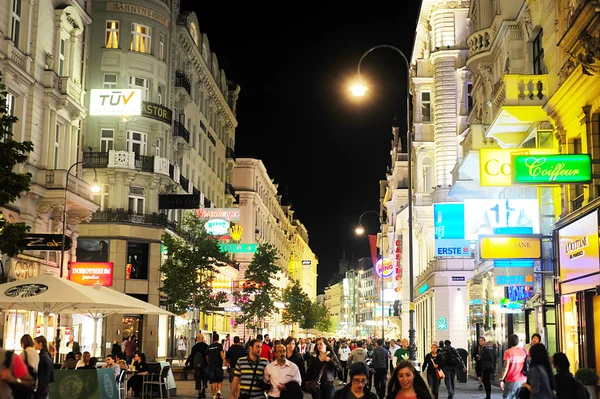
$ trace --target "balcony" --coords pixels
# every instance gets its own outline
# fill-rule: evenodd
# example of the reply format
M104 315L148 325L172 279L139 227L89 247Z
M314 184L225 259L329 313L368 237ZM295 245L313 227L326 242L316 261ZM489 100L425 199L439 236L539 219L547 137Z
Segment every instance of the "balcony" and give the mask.
M573 212L583 207L584 200L585 198L584 194L582 194L578 196L572 201L572 212Z
M81 84L75 82L69 77L60 77L58 83L58 89L62 95L69 97L79 104L83 104L83 96L85 93L82 88Z
M83 152L83 161L90 165L83 164L85 168L86 167L92 166L96 168L104 168L108 167L109 159L109 152Z
M228 196L229 195L236 197L234 196L236 195L234 187L231 184L227 183L225 185L225 192Z
M156 156L149 156L139 155L133 152L123 151L111 150L107 152L83 152L83 161L87 163L83 165L86 168L92 167L97 168L115 168L128 169L160 174L169 175L169 163L167 159Z
M472 73L479 73L479 66L483 63L491 62L492 48L496 33L492 27L488 27L488 28L477 31L471 34L467 39L467 45L469 49L469 57L466 62L467 66Z
M35 174L33 182L48 189L57 189L64 190L65 186L67 171L60 169L54 170L46 170L45 174L41 171ZM69 175L68 191L88 200L91 198L91 186L87 183L73 174Z
M136 170L139 170L147 172L154 172L154 156L145 156L136 154L135 157L135 161L134 166Z
M178 121L174 121L173 136L176 137L182 137L185 141L185 142L189 144L190 140L190 134L189 132L182 123Z
M154 226L167 228L173 231L177 231L177 223L168 219L166 215L158 213L148 214L138 214L129 212L123 209L106 209L108 210L98 211L92 214L92 218L90 223L123 223L138 224L150 226Z
M226 157L227 159L231 159L235 160L236 158L235 153L233 149L229 147L226 147Z
M185 89L187 93L191 96L191 84L188 78L183 71L176 71L175 87L181 87Z

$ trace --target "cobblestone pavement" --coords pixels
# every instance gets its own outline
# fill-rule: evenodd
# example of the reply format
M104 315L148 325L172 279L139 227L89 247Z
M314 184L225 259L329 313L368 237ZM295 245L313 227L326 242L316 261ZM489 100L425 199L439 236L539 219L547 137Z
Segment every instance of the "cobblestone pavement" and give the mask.
M485 392L477 390L479 385L476 380L470 380L466 383L456 383L456 387L454 399L485 399ZM198 398L197 392L194 388L194 379L186 381L176 381L177 385L177 398L186 399L194 399ZM223 384L222 397L224 399L229 399L230 391L230 385L225 375L225 380ZM492 386L492 399L502 399L502 392L498 387ZM447 391L443 383L439 393L439 399L447 399ZM211 391L207 391L207 399L213 399ZM305 399L309 399L312 397L308 394L305 394ZM190 373L190 378L192 378L192 374ZM340 389L343 385L339 385Z

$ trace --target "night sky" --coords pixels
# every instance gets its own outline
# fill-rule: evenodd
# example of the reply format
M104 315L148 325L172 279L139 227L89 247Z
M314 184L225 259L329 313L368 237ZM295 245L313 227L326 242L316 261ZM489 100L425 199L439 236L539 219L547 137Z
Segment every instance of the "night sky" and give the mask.
M405 133L405 98L406 70L400 56L391 50L378 50L364 58L361 73L369 82L369 96L359 101L349 96L348 83L355 76L358 60L365 51L375 45L388 44L398 47L410 60L420 0L400 0L393 6L377 2L364 2L356 6L341 3L337 9L323 3L289 3L287 12L260 6L255 2L233 8L229 2L202 2L182 0L182 10L194 10L199 17L200 31L208 35L209 42L228 78L241 86L238 108L235 152L237 157L259 158L263 161L271 178L277 183L286 203L292 203L296 216L308 229L311 247L319 259L319 294L336 271L344 249L348 257L369 256L367 238L354 236L354 228L362 211L379 209L379 180L386 179L386 167L391 164L390 154L394 116L398 115L400 131ZM367 213L362 220L368 232L376 233L378 223L376 215Z

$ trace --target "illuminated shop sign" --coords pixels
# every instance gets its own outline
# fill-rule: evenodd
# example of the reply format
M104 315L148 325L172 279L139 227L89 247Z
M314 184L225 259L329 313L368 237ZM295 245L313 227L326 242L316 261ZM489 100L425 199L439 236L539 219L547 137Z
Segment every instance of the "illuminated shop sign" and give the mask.
M440 330L448 330L448 322L446 318L444 317L439 317L437 323L437 329Z
M257 253L258 244L251 244L231 243L226 244L218 244L219 248L221 252L230 253Z
M468 210L465 214L465 234L464 238L468 240L477 240L479 235L494 234L497 228L530 228L534 234L540 234L540 224L539 207L537 199L466 199L464 202L464 208Z
M150 8L144 7L134 4L123 3L115 2L108 2L106 6L106 11L130 13L138 15L152 19L159 22L163 25L168 28L169 26L169 18Z
M375 267L375 271L379 277L386 278L388 278L392 276L394 270L392 261L390 259L386 258L382 258L376 263Z
M479 151L480 171L480 182L481 186L512 186L512 157L520 155L537 155L556 154L558 150L552 149L519 148L517 149L483 149Z
M494 267L494 280L497 286L533 286L534 282L534 268L520 268L510 267L506 268L502 267Z
M428 287L428 284L425 284L421 286L418 291L418 295L420 295L427 291Z
M230 227L229 221L221 219L211 219L206 222L204 226L207 232L212 235L221 236L227 234Z
M82 285L90 286L96 283L100 283L101 285L109 287L112 286L114 264L111 262L70 262L70 267L68 275L68 279Z
M598 273L600 270L599 249L598 226L598 210L595 211L569 224L558 231L559 241L559 275L561 281L566 281L573 280L585 275L595 275L588 277L589 281L574 281L562 284L561 293L567 293L577 291L586 288L592 288L596 285L600 284L600 276Z
M141 114L146 117L157 120L170 125L173 119L172 115L172 111L168 108L159 104L143 101Z
M533 287L531 286L520 285L520 286L506 286L507 292L507 296L509 300L513 302L526 300L532 297L534 293Z
M105 116L133 116L141 114L142 104L142 96L141 89L92 89L90 96L90 115Z
M464 221L465 217L464 212L464 204L460 203L442 203L433 205L434 217L434 237L436 240L443 239L460 239L464 238L464 232L465 228Z
M480 257L483 259L537 259L541 258L541 236L505 236L497 235L495 236L480 236L479 242L480 248Z
M196 216L200 218L209 219L222 219L226 220L230 222L239 222L241 217L241 210L238 208L201 208L196 210Z
M538 185L553 184L588 183L592 180L591 159L589 154L578 154L564 155L560 155L553 155L535 156L531 155L523 156L515 156L513 159L513 180L515 184L533 184Z
M437 257L469 257L471 253L470 245L471 245L470 241L461 239L449 239L445 240L435 240L435 253Z

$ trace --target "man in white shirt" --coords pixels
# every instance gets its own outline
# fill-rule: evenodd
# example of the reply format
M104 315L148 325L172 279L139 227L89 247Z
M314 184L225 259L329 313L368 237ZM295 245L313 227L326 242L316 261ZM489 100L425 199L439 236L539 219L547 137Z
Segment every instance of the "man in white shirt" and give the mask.
M180 337L178 341L177 342L177 352L180 366L183 362L185 362L186 358L187 346L185 338L182 334Z
M340 347L338 351L338 357L342 366L342 370L339 377L339 385L345 385L347 379L348 369L347 364L348 358L351 352L349 347L347 346L346 341L341 341Z
M271 387L268 392L268 399L280 398L281 392L289 388L285 385L291 382L295 382L300 386L302 382L300 372L297 366L293 363L286 359L286 346L279 344L275 347L275 354L276 360L265 367L264 379Z
M395 351L401 348L401 346L397 345L396 341L393 338L390 342L389 352L388 352L390 360L390 373L392 373L397 363L397 358L394 357L394 354L397 352Z

